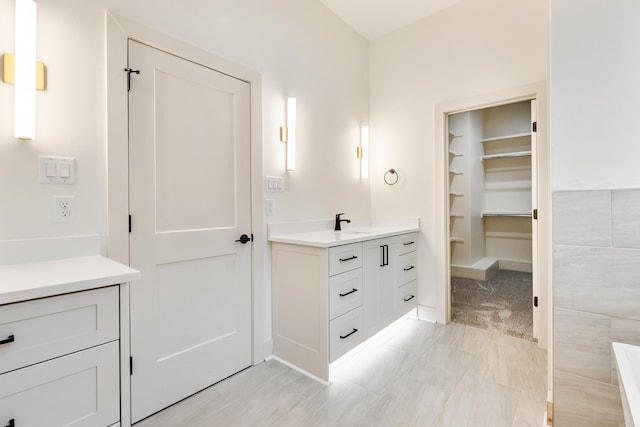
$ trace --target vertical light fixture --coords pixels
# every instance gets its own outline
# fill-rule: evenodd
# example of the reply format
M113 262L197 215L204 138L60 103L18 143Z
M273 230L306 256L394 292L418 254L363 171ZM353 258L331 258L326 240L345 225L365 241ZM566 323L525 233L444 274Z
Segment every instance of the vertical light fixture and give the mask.
M14 82L15 87L14 96L14 137L24 140L31 140L35 138L36 78L36 32L37 4L32 0L15 0L15 43Z
M286 125L287 129L287 150L286 167L288 171L294 171L296 167L296 98L289 97L287 100Z
M357 148L357 156L360 160L360 178L363 180L367 180L369 177L369 126L362 126L360 138L361 136L360 144Z

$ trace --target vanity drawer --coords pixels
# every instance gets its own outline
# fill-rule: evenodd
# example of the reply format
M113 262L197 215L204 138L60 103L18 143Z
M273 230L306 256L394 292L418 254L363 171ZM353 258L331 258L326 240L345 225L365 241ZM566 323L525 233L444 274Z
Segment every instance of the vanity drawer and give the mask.
M396 311L398 316L402 316L411 310L417 307L417 281L414 280L398 288L396 295Z
M356 269L351 271L330 277L329 280L329 304L330 320L348 312L362 305L363 298L362 293L362 269Z
M330 330L329 350L330 354L330 362L334 361L359 344L363 341L363 324L362 307L359 307L331 321L329 326Z
M14 420L15 427L68 426L110 426L120 420L119 359L119 342L112 342L103 345L0 375L0 426L11 425L9 420Z
M114 340L119 339L119 297L117 285L94 290L0 306L0 342L4 342L0 347L0 374Z
M353 244L338 246L329 248L329 275L331 276L355 269L362 266L362 243L353 243Z
M416 251L417 247L417 233L408 234L399 236L400 242L398 252L400 254L404 254L409 252Z
M397 273L397 283L399 287L417 278L417 252L410 252L405 254L398 256Z

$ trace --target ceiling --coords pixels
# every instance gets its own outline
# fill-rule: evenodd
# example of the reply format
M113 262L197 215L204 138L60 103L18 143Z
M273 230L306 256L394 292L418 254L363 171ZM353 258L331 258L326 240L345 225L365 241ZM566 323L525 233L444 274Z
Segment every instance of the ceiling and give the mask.
M370 40L375 39L419 20L427 16L449 7L464 0L319 0L326 6L364 37Z

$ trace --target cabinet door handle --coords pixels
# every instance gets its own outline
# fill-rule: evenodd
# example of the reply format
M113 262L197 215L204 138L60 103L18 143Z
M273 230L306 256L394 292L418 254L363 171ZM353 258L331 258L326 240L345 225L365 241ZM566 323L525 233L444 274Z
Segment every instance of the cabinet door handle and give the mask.
M351 291L344 293L340 293L339 296L342 297L349 295L353 293L357 292L357 289L353 288Z
M344 262L352 260L359 258L358 257L354 255L355 256L352 256L348 258L339 258L340 263L341 262Z
M415 242L413 241L409 241L411 242L406 242L402 244L405 246L413 245Z
M14 335L9 335L8 338L5 339L0 341L0 345L5 344L7 344L15 341Z
M8 421L10 422L5 426L8 427L15 427L15 421L16 420L12 419Z
M349 334L342 336L341 334L340 339L345 339L357 332L358 332L358 329L354 328L353 329L350 333L347 333Z
M415 295L411 295L407 298L402 299L406 302L410 301L411 299L415 298Z
M405 271L409 271L415 268L413 265L407 268L402 269Z
M388 260L388 245L381 245L380 247L382 250L382 264L379 265L382 267L389 265Z

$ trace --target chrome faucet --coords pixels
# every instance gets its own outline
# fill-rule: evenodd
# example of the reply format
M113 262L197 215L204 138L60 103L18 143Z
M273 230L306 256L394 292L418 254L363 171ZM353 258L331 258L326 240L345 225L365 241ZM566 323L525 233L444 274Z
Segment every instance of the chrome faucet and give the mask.
M344 215L344 213L340 213L335 215L335 226L334 230L337 231L341 231L341 223L344 222L349 223L352 221L349 219L341 219L340 216L343 215Z

